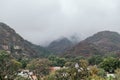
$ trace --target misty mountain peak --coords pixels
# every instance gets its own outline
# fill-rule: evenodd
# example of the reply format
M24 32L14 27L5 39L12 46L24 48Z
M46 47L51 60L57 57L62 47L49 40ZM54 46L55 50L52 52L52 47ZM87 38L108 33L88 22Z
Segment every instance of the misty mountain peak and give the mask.
M72 42L72 40L71 42L68 38L64 37L59 39L58 39L50 43L48 47L47 48L54 53L62 53L63 52L74 45Z

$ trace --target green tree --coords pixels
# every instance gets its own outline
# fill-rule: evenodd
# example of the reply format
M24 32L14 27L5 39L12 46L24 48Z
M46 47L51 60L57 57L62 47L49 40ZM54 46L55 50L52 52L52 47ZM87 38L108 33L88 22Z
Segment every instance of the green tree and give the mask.
M104 69L104 70L108 72L113 73L114 71L115 70L120 67L120 60L112 57L107 57L109 58L105 58L103 61L103 62L100 63L100 67Z
M21 62L23 70L24 69L26 68L28 63L29 63L30 60L27 58L22 58L17 61Z
M74 62L66 62L64 66L67 67L74 67Z
M73 58L68 58L73 62L77 62L82 59L84 59L86 58L82 56L78 56Z
M89 75L88 65L89 65L88 61L84 60L80 60L79 63L79 68L80 70L79 75L81 79L86 79Z
M35 59L31 61L29 62L31 63L27 64L27 68L32 71L36 74L38 78L42 77L49 74L50 68L49 70L51 63L48 59Z
M106 73L104 69L99 68L98 76L105 77Z
M56 80L55 73L51 73L45 77L44 80Z
M70 62L68 62L65 64L66 66L67 67L57 71L56 72L55 74L56 80L81 80L81 79L85 80L89 75L88 66L88 62L85 60L82 60L78 61L78 63ZM77 67L74 65L79 65Z
M89 77L88 80L106 80L106 79L97 75L93 75Z
M63 67L65 65L66 61L66 59L65 58L61 58L53 55L51 55L47 58L52 62L52 66L58 66Z
M21 76L18 76L14 79L17 80L32 80Z
M64 66L66 62L65 58L58 58L56 59L57 65L58 66L63 67Z
M99 55L96 55L92 56L88 59L89 63L89 64L93 65L97 65L103 61L103 57Z
M69 79L69 75L67 71L69 69L61 69L55 72L55 76L56 80L68 80Z
M120 80L120 69L116 69L115 72L115 80Z
M91 66L89 67L90 71L89 69L91 75L98 75L99 69L95 66Z
M8 53L4 51L0 51L0 78L1 80L10 79L14 79L17 74L18 69L21 67L21 63L17 61ZM5 79L5 77L6 77L6 78Z

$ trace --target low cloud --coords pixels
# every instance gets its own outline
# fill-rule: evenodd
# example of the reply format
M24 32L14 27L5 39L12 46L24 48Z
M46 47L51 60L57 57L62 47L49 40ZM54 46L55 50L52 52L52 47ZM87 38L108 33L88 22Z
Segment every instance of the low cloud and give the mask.
M110 30L120 32L120 22L119 24L120 18L120 5L119 7L120 1L118 0L0 0L0 21L6 23L16 30L16 31L26 39L36 44L39 44L44 45L47 41L48 43L51 41L63 36L66 37L76 34L80 36L81 39L83 39L99 31L108 30Z

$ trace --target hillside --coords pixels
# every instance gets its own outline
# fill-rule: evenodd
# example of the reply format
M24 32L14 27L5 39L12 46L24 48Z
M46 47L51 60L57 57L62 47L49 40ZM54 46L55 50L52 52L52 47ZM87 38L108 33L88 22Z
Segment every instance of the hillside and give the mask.
M20 35L15 32L15 30L14 30L7 25L3 23L0 23L0 50L5 50L13 55L13 56L18 58L19 57L24 57L22 56L27 57L37 57L43 54L44 54L45 50L45 49L39 46L33 44L28 41L23 39Z
M92 36L86 39L85 42L88 42L93 44L99 47L99 49L100 49L107 52L114 52L112 51L119 52L120 50L120 34L116 32L108 31L104 31L100 32L97 32L99 33L95 34Z
M48 45L47 49L56 54L62 53L66 50L70 48L74 45L72 41L71 41L67 38L63 37L65 38L58 39L53 41Z
M120 34L116 33L118 32L106 31L102 31L100 32L99 32L90 37L89 37L86 39L82 41L78 44L72 48L66 51L66 54L69 55L73 55L77 56L78 55L85 56L89 56L97 54L102 55L112 53L119 54L120 50Z

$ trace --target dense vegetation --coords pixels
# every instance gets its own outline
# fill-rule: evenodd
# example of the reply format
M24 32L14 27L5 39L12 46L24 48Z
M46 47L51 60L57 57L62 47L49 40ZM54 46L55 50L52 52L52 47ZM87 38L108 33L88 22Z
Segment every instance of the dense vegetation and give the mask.
M20 76L17 75L19 70L24 69L28 69L33 72L37 76L38 80L73 80L120 80L120 61L118 57L111 55L105 56L95 55L88 58L80 57L82 56L70 58L60 57L52 55L46 58L29 59L25 58L18 59L18 60L14 58L8 53L4 51L0 51L0 80L22 80L28 80L30 79ZM53 71L50 70L50 67L56 67L54 66L62 67L59 70ZM112 73L116 76L114 77L107 77L106 74L108 73Z

